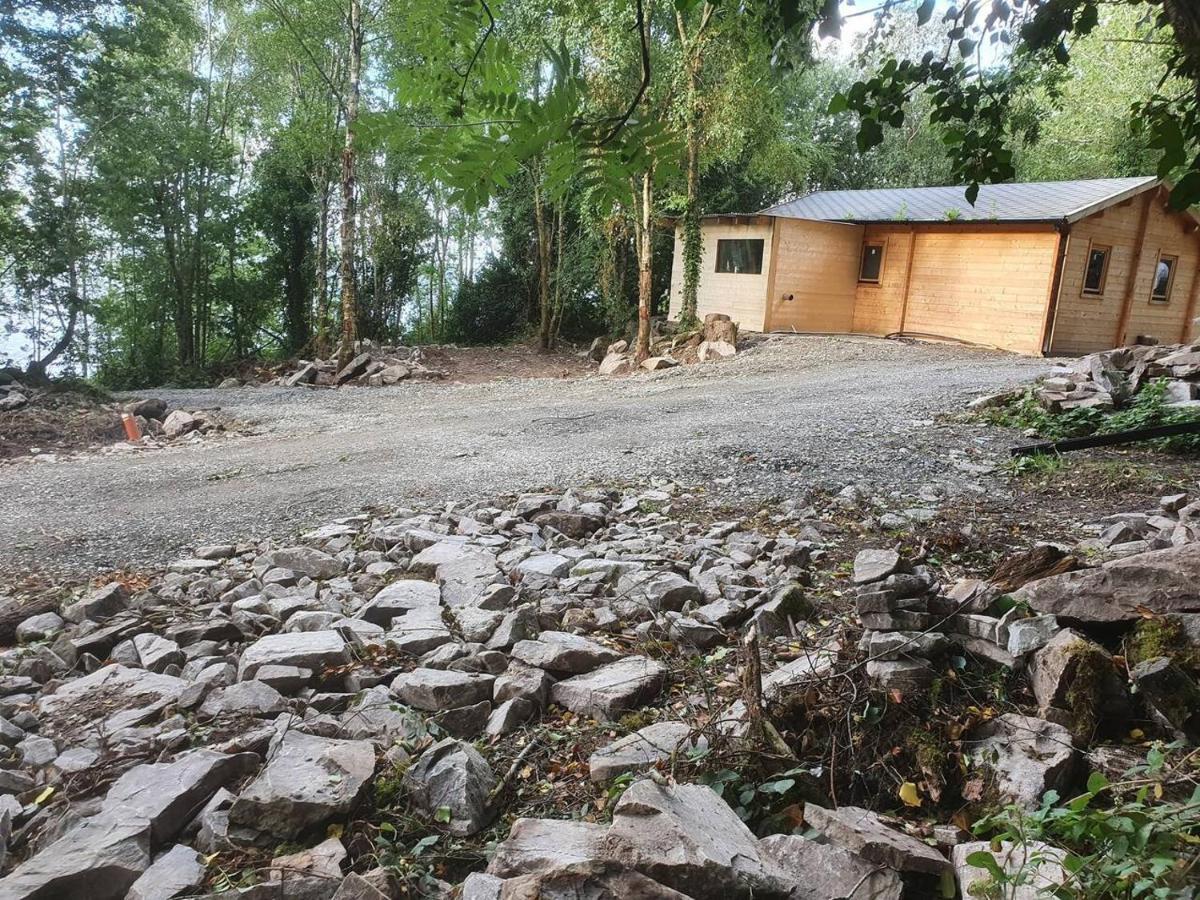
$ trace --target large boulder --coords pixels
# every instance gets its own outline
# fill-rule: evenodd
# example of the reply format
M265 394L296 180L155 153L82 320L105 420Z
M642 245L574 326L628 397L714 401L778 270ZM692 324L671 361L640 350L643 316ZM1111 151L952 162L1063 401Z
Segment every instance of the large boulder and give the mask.
M1015 600L1026 603L1037 612L1055 615L1069 623L1088 625L1130 624L1140 619L1145 611L1160 615L1200 611L1200 542L1137 554L1109 562L1098 568L1080 570L1031 582L1012 594Z
M236 799L229 811L230 822L284 839L295 838L307 830L349 813L375 770L375 750L370 742L319 737L288 729L279 731L272 740L267 765Z
M1118 673L1111 655L1102 647L1074 630L1064 629L1031 656L1027 665L1030 686L1042 710L1055 708L1069 711L1073 716L1072 729L1081 734L1090 732L1101 718L1118 718L1128 712L1128 697L1124 681Z

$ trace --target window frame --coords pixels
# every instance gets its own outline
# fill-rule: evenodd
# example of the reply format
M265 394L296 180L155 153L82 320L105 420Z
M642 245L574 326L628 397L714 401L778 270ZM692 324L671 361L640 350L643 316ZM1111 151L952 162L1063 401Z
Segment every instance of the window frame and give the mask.
M1103 298L1107 287L1107 280L1112 259L1113 246L1090 241L1084 260L1083 275L1081 283L1081 297ZM1100 279L1100 284L1098 290L1089 290L1087 284L1088 273L1093 252L1099 250L1105 251L1105 257Z
M863 240L860 251L860 257L857 284L876 285L881 285L887 253L887 238L882 239ZM863 266L866 256L867 247L878 247L880 251L879 256L879 267L876 279L863 278Z
M1162 253L1161 248L1156 258L1155 264L1151 274L1150 297L1149 302L1158 305L1169 305L1173 293L1174 283L1178 272L1179 258L1177 254ZM1165 260L1170 260L1170 270L1165 292L1161 297L1155 294L1158 267Z
M717 238L715 257L714 274L742 275L762 275L766 252L765 238L757 237L732 237L728 238ZM761 251L758 255L758 271L730 271L721 269L721 244L735 242L756 242L760 245Z

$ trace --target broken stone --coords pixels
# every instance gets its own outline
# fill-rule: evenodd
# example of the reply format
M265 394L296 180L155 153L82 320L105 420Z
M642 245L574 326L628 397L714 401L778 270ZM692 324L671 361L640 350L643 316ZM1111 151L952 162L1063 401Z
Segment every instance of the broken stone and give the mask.
M603 720L615 719L620 713L650 702L660 693L665 682L666 670L661 663L642 656L629 656L585 674L577 675L556 683L551 689L551 697L554 702L574 712Z
M201 855L192 848L182 845L174 845L167 851L158 856L153 863L133 884L126 895L124 900L170 900L181 895L195 893L203 883L207 868Z
M38 716L44 734L68 743L81 741L83 734L110 733L155 719L166 708L177 701L188 686L186 680L114 664L102 668L84 677L65 682L52 694L42 697L38 702ZM104 717L98 721L97 710Z
M907 694L916 693L928 688L932 683L937 673L922 659L899 659L890 661L886 660L872 660L867 663L866 670L869 679L876 690L884 691L897 690Z
M344 639L338 632L330 630L308 632L282 633L264 636L246 648L240 659L238 674L239 681L253 679L260 668L267 665L282 665L306 668L316 672L348 663L351 658Z
M973 866L967 860L976 853L987 852L999 868L1009 876L1018 876L1012 885L1003 886L1005 900L1039 900L1054 895L1066 882L1069 876L1063 865L1066 855L1063 851L1036 840L1027 840L1020 843L1002 841L998 852L986 840L957 844L950 853L962 897L983 897L1000 888L987 868Z
M512 657L525 663L556 674L579 674L589 672L601 665L613 662L621 657L618 653L584 637L563 632L542 631L537 640L518 641L511 650Z
M270 551L255 559L254 568L256 573L263 573L275 568L284 569L307 576L315 580L325 580L335 578L344 574L344 565L334 557L310 547L297 546Z
M495 678L490 675L424 668L419 668L411 672L399 675L391 685L392 691L407 705L429 711L436 711L468 706L491 698Z
M1013 599L1025 603L1038 612L1055 615L1069 623L1095 624L1130 624L1141 618L1141 608L1160 615L1184 612L1200 612L1200 542L1133 555L1107 563L1099 568L1080 570L1031 582L1013 594Z
M19 643L29 643L42 640L49 640L61 632L64 626L64 620L57 613L49 612L32 616L20 622L16 628L15 635Z
M679 612L689 603L701 603L703 599L700 589L682 576L670 571L635 571L621 576L616 587L617 599L613 602L614 607L639 609L654 612L667 610Z
M5 896L62 900L120 900L150 866L152 850L173 840L195 813L218 788L246 774L258 760L253 754L228 755L199 749L178 758L174 762L134 766L111 786L98 814L82 821L59 839L16 868L2 883Z
M1184 734L1187 739L1193 742L1200 738L1200 688L1186 672L1165 656L1141 661L1131 672L1131 676L1148 705L1172 728Z
M170 666L183 666L185 658L177 643L152 633L147 632L133 637L132 642L141 665L152 672L161 673Z
M940 876L951 869L950 864L940 853L921 841L884 824L874 812L853 806L844 806L836 810L829 810L807 802L804 812L805 822L819 832L823 833L831 843L852 853L869 862L901 872L921 873Z
M793 835L772 835L758 840L758 849L763 859L781 873L791 889L788 894L789 900L833 900L856 897L872 900L902 900L904 885L898 873L891 869L879 867L842 848Z
M1123 680L1117 674L1111 655L1103 648L1072 629L1063 629L1029 658L1028 669L1031 688L1042 709L1053 707L1068 709L1078 718L1080 729L1089 729L1101 715L1119 716L1128 710L1127 696ZM1080 690L1073 690L1077 683L1081 685Z
M780 892L779 881L760 857L754 835L721 798L707 786L695 784L661 785L647 778L633 783L621 796L613 810L613 822L606 837L604 855L667 886L693 897L735 897L770 896Z
M693 735L693 728L684 722L661 722L643 728L599 749L591 755L588 762L591 780L597 782L604 781L626 772L637 772L652 767L661 761L668 760L675 754L704 749L708 745L703 735Z
M261 717L272 716L287 710L287 702L277 690L258 680L250 680L219 688L208 693L199 710L200 715L207 718L212 718L224 715L240 715Z
M585 865L603 856L607 827L580 821L519 818L512 825L508 837L497 846L495 853L488 865L487 873L503 878L562 871Z
M238 796L229 810L230 822L286 839L297 837L305 831L349 812L375 770L375 750L369 742L318 737L293 730L277 733L272 741L267 764L255 779Z
M397 651L414 656L422 655L454 640L453 636L443 619L441 607L427 607L413 610L405 615L393 620L392 627L384 636L385 641L394 646Z
M1013 621L1007 624L1008 640L1006 650L1016 658L1038 650L1050 641L1059 630L1059 626L1056 617L1048 615L1042 615Z
M1005 714L976 728L967 741L968 753L974 763L992 774L998 793L1007 801L1020 804L1030 809L1038 807L1046 791L1060 789L1071 775L1075 762L1075 753L1070 733L1066 728L1038 718L1016 714Z
M443 808L448 810L450 820L444 824L452 835L463 837L476 834L490 822L493 812L488 806L488 798L497 781L492 769L474 747L461 741L447 738L431 746L405 773L404 782L410 792L413 803L432 818Z
M882 580L897 571L901 564L901 557L896 551L880 549L863 549L855 557L852 579L855 584L867 584Z
M97 589L75 603L63 608L61 616L69 622L78 623L88 620L98 621L110 618L126 610L128 606L128 593L120 582L112 582Z

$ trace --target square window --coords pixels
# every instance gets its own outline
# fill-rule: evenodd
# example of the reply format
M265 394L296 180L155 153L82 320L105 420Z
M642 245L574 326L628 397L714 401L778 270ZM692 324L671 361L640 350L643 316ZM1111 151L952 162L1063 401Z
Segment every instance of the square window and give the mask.
M884 251L884 243L864 243L860 263L859 282L879 283L881 275Z
M1174 256L1160 255L1155 269L1151 297L1152 302L1168 303L1173 285L1178 258Z
M719 239L717 243L717 253L716 272L736 274L761 274L764 249L764 239Z
M1106 246L1094 245L1089 248L1086 266L1083 290L1083 294L1099 295L1104 293L1111 248Z

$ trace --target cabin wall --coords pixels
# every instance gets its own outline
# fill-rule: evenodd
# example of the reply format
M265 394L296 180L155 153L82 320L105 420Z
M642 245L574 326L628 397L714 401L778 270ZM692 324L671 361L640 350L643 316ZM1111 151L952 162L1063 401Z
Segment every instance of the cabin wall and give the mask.
M1110 348L1136 340L1138 336L1153 337L1166 344L1197 336L1192 320L1198 313L1194 300L1200 287L1200 241L1191 218L1168 210L1159 191L1149 191L1122 204L1108 208L1072 225L1058 299L1051 348L1052 355L1078 355ZM1089 250L1094 245L1111 247L1105 287L1100 295L1082 293ZM1160 253L1179 257L1173 287L1166 304L1150 300L1152 282ZM1144 239L1130 291L1130 274L1136 258L1143 214L1147 214ZM1117 333L1123 307L1129 297L1129 322L1122 335Z
M853 331L882 336L901 331L904 293L914 235L908 226L885 226L871 225L864 228L863 243L883 243L884 251L879 283L858 282L856 288L856 300L854 310Z
M1052 279L1057 256L1058 234L1051 227L1017 228L1002 226L950 226L927 230L916 228L908 297L902 330L907 333L942 336L1025 354L1040 354Z
M700 277L697 294L697 314L702 321L707 313L726 313L745 331L763 331L768 280L772 262L772 225L768 222L760 225L702 224L702 252ZM723 239L762 239L764 243L762 274L716 273L717 241ZM682 228L676 229L670 292L669 319L678 320L682 307L683 275L683 249Z
M793 219L780 218L775 220L775 261L768 291L768 308L765 328L770 331L797 332L851 332L854 326L855 289L857 281L863 230L862 226Z

